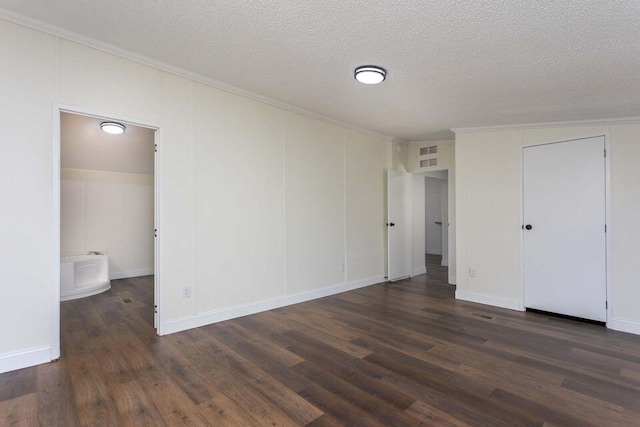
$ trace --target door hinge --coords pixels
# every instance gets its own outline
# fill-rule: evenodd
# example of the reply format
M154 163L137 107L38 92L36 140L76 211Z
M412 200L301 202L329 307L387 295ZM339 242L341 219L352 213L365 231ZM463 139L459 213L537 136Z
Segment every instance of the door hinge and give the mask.
M608 301L605 301L605 308L608 308Z
M605 148L604 150L604 156L606 159L607 156L607 152Z
M605 223L604 230L606 234L607 232L607 226Z
M157 229L154 229L154 237L157 237Z
M154 144L154 152L157 152L157 148L158 148L157 144Z

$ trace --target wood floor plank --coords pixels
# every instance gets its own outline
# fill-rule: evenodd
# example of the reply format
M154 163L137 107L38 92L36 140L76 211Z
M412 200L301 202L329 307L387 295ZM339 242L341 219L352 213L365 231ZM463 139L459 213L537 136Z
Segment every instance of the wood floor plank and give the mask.
M8 400L28 394L34 393L36 391L37 383L37 367L31 367L10 372L0 376L0 401Z
M327 371L320 369L311 362L303 362L294 368L308 378L312 379L316 384L340 399L366 412L374 415L376 420L388 426L396 426L419 425L422 421L409 413L403 412L407 405L401 404L399 406L394 406L397 402L390 402L375 391L364 387L359 387L334 375Z
M86 426L155 425L214 426L374 426L407 425L448 426L640 426L640 340L638 336L612 331L602 327L536 313L520 312L455 300L455 287L447 284L447 272L437 257L427 256L429 274L377 285L166 336L158 336L153 327L153 276L112 281L111 290L91 297L61 303L62 358L54 363L0 375L0 425Z
M0 402L0 427L9 426L38 426L37 411L37 397L35 392L6 400Z
M409 407L405 412L425 420L431 425L435 426L450 427L465 427L470 425L454 417L454 416L436 408L422 401L417 401Z
M390 387L379 381L380 373L379 369L372 373L363 366L367 362L359 362L359 359L316 341L302 333L290 331L286 334L292 337L294 344L290 348L318 366L322 366L324 369L354 386L368 391L383 401L402 410L414 403L415 399L396 388ZM298 370L300 364L293 368ZM316 382L321 380L316 378Z
M314 385L300 392L300 395L323 411L329 414L334 418L339 420L349 426L386 427L385 423L371 416L366 411L362 410L342 399L337 399L336 396L318 385Z
M69 371L66 360L60 360L54 363L44 364L37 367L38 376L37 391L37 403L38 421L41 426L72 426L79 425L79 420L74 398L74 393L71 383Z
M109 384L103 379L99 364L97 362L97 358L90 354L82 354L69 358L70 374L72 384L80 422L85 425L98 426L109 426L121 424L122 423L111 395L112 390L109 389Z
M113 395L117 409L124 425L149 426L166 426L167 424L157 408L146 392L143 386L137 381L130 381L130 382L119 384L115 386Z
M207 347L218 355L220 359L220 363L224 364L229 370L239 374L243 378L252 386L254 390L261 393L274 405L281 409L290 419L299 424L305 424L322 415L322 412L295 393L260 369L260 368L231 349L216 338L212 338L212 340L207 342Z

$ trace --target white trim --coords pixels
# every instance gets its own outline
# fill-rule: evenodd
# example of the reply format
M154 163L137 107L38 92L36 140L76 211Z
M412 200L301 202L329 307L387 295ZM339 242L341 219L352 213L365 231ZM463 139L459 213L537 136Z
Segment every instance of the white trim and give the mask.
M207 325L218 322L232 319L294 304L300 303L376 284L386 282L386 279L382 276L376 276L371 278L344 284L335 285L320 289L287 296L273 298L259 302L238 305L233 307L223 308L198 314L191 316L187 316L168 321L163 326L163 330L165 334L169 334Z
M599 119L567 121L547 122L508 125L458 128L450 128L451 131L457 134L473 132L495 131L506 130L528 129L535 128L557 127L589 125L603 125L629 123L636 123L640 122L640 117L634 117L608 118Z
M42 21L0 8L0 18L10 22L36 30L66 40L73 42L147 66L222 90L285 110L349 129L385 140L406 143L406 141L359 127L306 110L214 79L187 70L110 44L94 39Z
M61 251L61 217L60 213L61 207L61 153L60 130L60 109L54 103L52 114L52 127L53 141L51 150L52 154L52 170L53 220L52 232L53 236L52 261L53 270L52 268L51 321L51 345L50 350L51 360L59 358L61 346L60 337L60 273Z
M611 196L611 154L610 131L610 126L608 126L604 136L605 140L605 223L606 230L605 239L605 251L606 287L607 309L606 308L607 327L613 329L615 328L611 325L613 317L613 291L612 258L612 234L611 207L612 203Z
M426 274L427 270L426 266L422 266L422 267L415 268L413 269L411 277L417 276L422 274Z
M60 354L54 355L52 347L46 346L44 347L39 347L0 355L0 374L7 372L25 368L49 362L58 358Z
M452 175L451 160L453 161L453 166L455 169L455 154L450 161L450 165L447 169L447 226L448 242L446 266L449 267L449 260L454 259L457 266L457 256L456 252L452 250L452 240L457 248L457 242L452 237L452 223L456 229L456 237L457 235L457 222L451 220L455 213L452 209L452 200L455 201L456 195L456 189L451 189L452 181ZM455 270L448 268L448 283L455 285L456 281ZM441 262L443 266L445 261L444 259ZM453 180L455 185L455 174ZM455 220L457 221L457 215Z
M128 124L149 128L155 130L155 143L158 148L154 162L154 213L158 231L162 225L163 185L164 164L162 160L163 132L161 125L143 120L91 109L57 103L53 103L52 142L53 208L53 243L52 254L53 258L52 281L52 318L50 357L46 362L60 357L60 227L60 149L61 145L60 134L60 113L65 112L88 116L113 119ZM158 316L158 334L162 335L162 279L161 268L163 261L163 255L161 233L157 233L154 243L155 264L154 269L154 297L156 301ZM2 17L2 9L0 9L0 17Z
M153 275L155 270L152 268L147 268L145 269L140 269L124 271L116 272L110 272L109 277L110 280L114 280L144 276Z
M519 161L520 161L519 191L520 205L519 203L520 224L524 226L524 147L524 134L521 130L519 133L520 139ZM519 309L523 311L525 310L525 301L526 295L525 295L524 272L524 229L521 228L520 233L520 258L519 262L520 266L520 285L521 291L519 305Z
M607 328L609 328L618 331L640 335L640 323L638 322L630 321L613 317L615 318L608 318L610 319L607 323ZM611 304L609 304L609 308L611 308Z
M441 266L447 266L448 268L448 259L446 259L443 257L441 261Z
M461 300L477 303L499 307L513 310L522 311L520 300L506 298L480 293L458 290L455 293L455 298Z

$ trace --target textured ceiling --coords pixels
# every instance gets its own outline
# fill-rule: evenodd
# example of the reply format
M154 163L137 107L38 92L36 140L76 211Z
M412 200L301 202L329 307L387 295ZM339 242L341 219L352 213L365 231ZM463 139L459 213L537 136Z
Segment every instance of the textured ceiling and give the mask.
M448 128L570 120L593 119L640 115L640 0L499 0L399 1L339 0L311 1L289 0L272 1L158 0L0 0L1 7L202 75L319 114L380 133L409 140L442 139L450 136ZM373 63L388 69L388 80L377 86L359 85L352 77L354 67Z

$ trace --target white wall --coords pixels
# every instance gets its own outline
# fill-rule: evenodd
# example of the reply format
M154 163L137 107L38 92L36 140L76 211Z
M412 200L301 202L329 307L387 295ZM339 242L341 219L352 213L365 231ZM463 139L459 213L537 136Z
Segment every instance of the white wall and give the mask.
M447 219L442 216L443 212L442 205L443 200L442 189L442 181L438 179L429 177L424 177L424 200L423 204L425 212L425 252L428 254L442 255L443 251L443 225L436 224L436 222L441 222L446 225Z
M106 116L159 125L163 190L158 237L164 249L164 264L160 266L161 287L161 330L165 333L381 281L384 273L384 168L391 165L391 142L298 115L87 47L0 20L0 38L12 41L0 45L4 65L0 74L2 153L0 163L6 178L0 184L3 200L0 282L21 284L0 289L0 372L49 360L52 343L52 316L54 256L53 249L57 225L53 223L53 212L52 103L58 103L99 112ZM181 298L182 287L192 285L192 298Z
M355 131L347 130L344 132L345 144L345 193L346 217L345 222L346 244L346 281L350 283L367 279L373 276L384 276L386 267L386 230L385 221L386 211L384 190L386 183L386 175L385 170L388 165L387 145Z
M51 156L52 124L51 104L56 90L56 69L55 38L0 20L0 55L3 59L0 74L0 166L2 177L0 181L0 193L2 200L2 219L0 223L0 301L0 372L20 367L22 361L27 365L45 361L50 354L52 319L53 221L52 162Z
M608 221L611 242L610 251L611 272L609 286L611 293L609 327L640 334L640 292L638 287L637 258L637 243L640 239L640 228L637 214L640 209L640 174L635 163L640 153L640 123L626 124L606 123L601 125L562 126L466 132L456 134L456 158L457 274L457 297L464 299L522 310L521 253L521 151L523 146L601 135L605 135L610 145L610 187L611 215ZM476 269L477 277L469 277L469 267Z
M64 168L61 171L61 255L85 254L89 251L97 250L105 252L109 255L110 275L112 279L152 274L154 265L154 188L153 175Z

